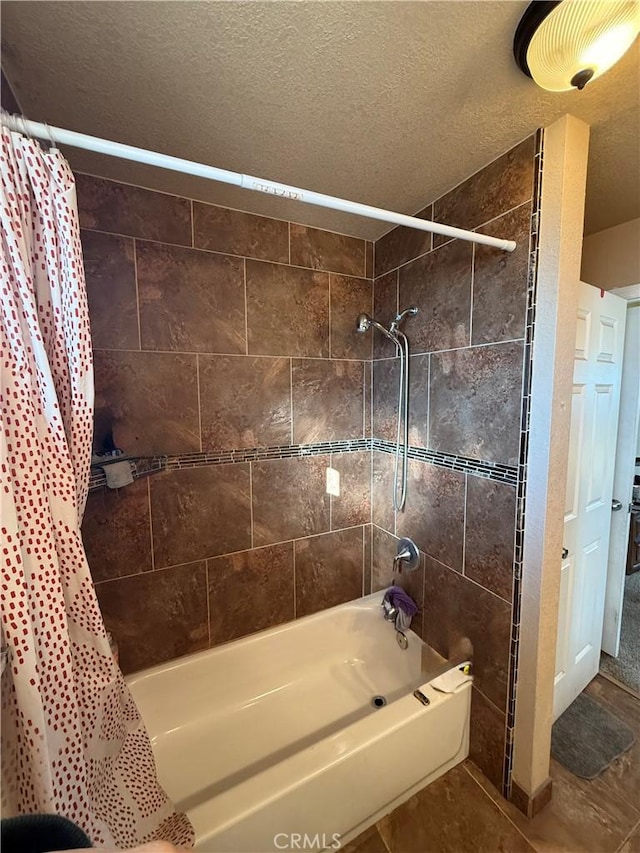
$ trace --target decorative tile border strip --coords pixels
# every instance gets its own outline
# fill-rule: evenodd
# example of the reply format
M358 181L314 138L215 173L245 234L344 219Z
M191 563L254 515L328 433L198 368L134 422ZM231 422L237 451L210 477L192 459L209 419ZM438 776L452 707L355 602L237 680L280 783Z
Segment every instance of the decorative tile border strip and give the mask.
M531 397L532 365L537 293L537 277L539 253L539 235L544 137L542 130L537 130L535 142L533 204L530 235L525 343L519 457L517 484L515 537L513 569L513 592L506 718L505 749L503 771L503 794L507 800L511 798L515 720L521 612L524 534Z
M408 446L408 458L424 461L437 466L468 473L497 481L517 485L518 467L504 465L440 452L414 446ZM372 443L372 449L394 454L396 445L392 442L373 438Z
M141 457L118 457L114 461L127 461L131 463L134 480L162 471L215 465L321 455L340 452L353 452L365 450L377 450L388 453L395 453L395 444L385 440L364 438L311 444L276 446L217 452L196 452L172 455ZM436 465L515 485L517 480L517 468L440 452L409 445L408 457ZM98 489L106 484L106 475L100 466L92 465L88 490Z
M311 444L276 446L217 452L196 452L173 455L141 457L126 456L113 458L113 462L128 461L132 464L132 471L134 479L150 475L157 472L188 468L275 459L321 455L340 452L352 452L371 449L371 438L355 439ZM89 491L106 485L106 476L100 465L92 465L89 482Z

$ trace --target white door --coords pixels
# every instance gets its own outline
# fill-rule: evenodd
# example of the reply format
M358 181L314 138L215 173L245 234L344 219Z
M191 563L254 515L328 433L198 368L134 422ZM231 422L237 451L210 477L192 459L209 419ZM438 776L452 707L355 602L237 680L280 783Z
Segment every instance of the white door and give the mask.
M612 506L612 496L626 309L625 300L587 284L580 283L573 385L570 441L564 523L564 548L562 559L554 702L554 719L565 710L598 672L601 644Z
M627 301L625 339L613 492L613 497L621 502L622 510L612 514L602 642L602 650L612 656L617 657L619 650L623 599L624 595L630 519L628 507L632 500L632 491L638 445L640 414L640 302L629 304L632 298L640 299L640 284L633 287L621 288L617 294Z

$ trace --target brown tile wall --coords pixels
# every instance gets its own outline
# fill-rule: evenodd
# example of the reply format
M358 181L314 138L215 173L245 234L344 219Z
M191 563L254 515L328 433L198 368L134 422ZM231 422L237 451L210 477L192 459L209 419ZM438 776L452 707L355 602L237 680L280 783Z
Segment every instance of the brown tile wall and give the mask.
M513 254L400 228L391 230L375 244L374 314L386 325L397 309L416 304L420 315L407 320L404 329L410 340L410 445L444 454L514 467L518 466L523 395L523 361L534 185L534 140L532 136L420 212L418 216L517 240L517 250ZM406 511L395 514L391 506L393 456L374 448L372 465L373 589L384 586L391 580L391 562L398 536L411 536L424 555L420 572L403 580L422 609L413 622L426 641L447 657L462 658L473 652L475 673L471 731L471 756L497 786L502 786L507 728L516 510L515 486L411 458L409 465ZM395 441L398 368L392 345L375 332L373 355L373 438Z
M366 437L394 440L398 368L392 346L378 334L358 337L352 328L357 314L367 310L386 324L400 306L417 303L421 314L405 323L411 346L410 445L508 467L518 465L535 144L531 137L422 211L419 216L514 238L519 246L513 255L398 227L373 244L350 237L78 175L78 191L96 361L96 447L110 434L125 451L144 454L220 451ZM376 450L255 461L161 473L119 492L90 495L83 532L105 619L120 641L124 669L128 671L268 627L389 585L397 538L411 535L423 553L420 570L399 579L421 607L412 627L441 653L452 658L475 657L471 755L497 786L503 782L509 679L516 493L514 486L412 458L406 511L396 514L391 507L392 455ZM341 472L341 498L325 495L325 470L329 463Z
M371 337L355 334L356 315L372 310L373 244L361 239L209 205L85 175L76 176L95 360L96 400L95 449L111 440L131 456L226 451L365 438L370 432ZM157 474L116 492L105 489L90 493L83 526L83 537L105 619L119 643L123 669L128 672L250 633L361 596L370 575L370 450L178 469ZM341 472L341 497L331 498L325 493L325 470L330 464Z

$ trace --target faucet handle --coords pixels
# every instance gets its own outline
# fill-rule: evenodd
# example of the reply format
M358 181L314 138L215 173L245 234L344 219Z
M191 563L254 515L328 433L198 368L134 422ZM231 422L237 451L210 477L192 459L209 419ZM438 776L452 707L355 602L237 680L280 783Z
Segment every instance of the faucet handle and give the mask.
M396 554L393 560L393 572L398 574L402 573L403 567L407 571L413 571L419 567L420 563L420 554L418 549L414 542L408 538L403 538L399 541Z

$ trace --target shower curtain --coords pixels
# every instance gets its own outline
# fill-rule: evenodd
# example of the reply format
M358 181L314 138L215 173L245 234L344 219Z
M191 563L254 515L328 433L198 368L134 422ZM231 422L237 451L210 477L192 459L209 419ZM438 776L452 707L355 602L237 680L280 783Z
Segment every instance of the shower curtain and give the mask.
M158 782L149 737L122 676L112 658L79 531L87 493L92 437L93 376L90 335L74 181L69 165L58 150L45 151L34 141L2 128L1 193L0 197L2 240L0 295L1 358L0 503L0 597L3 653L1 682L2 816L37 812L56 813L75 821L97 846L128 846L155 838L191 846L194 834L186 815L177 814Z

